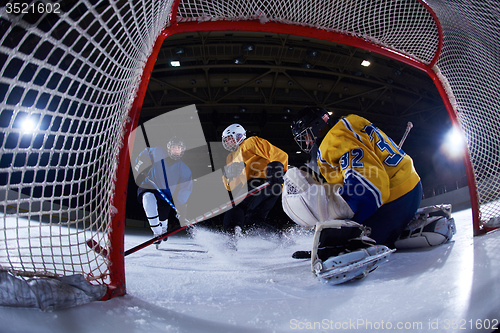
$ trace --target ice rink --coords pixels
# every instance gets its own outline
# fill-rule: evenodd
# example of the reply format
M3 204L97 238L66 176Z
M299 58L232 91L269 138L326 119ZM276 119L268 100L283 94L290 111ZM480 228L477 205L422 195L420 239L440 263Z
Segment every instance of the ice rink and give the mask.
M297 250L305 250L311 248L312 232L293 232L291 236L296 244L284 245L273 239L267 239L257 236L244 236L239 243L237 252L223 251L223 241L222 235L197 227L192 238L183 235L172 237L161 247L196 251L160 251L151 246L126 257L127 295L104 302L97 302L64 310L44 312L37 309L0 307L0 332L8 333L117 332L121 333L134 332L339 332L491 332L499 326L500 312L500 231L473 238L471 210L453 212L457 227L457 233L452 242L435 248L409 251L398 251L392 255L389 261L363 280L336 286L324 285L312 276L309 260L292 259L291 254ZM126 235L124 248L128 249L150 238L150 230L128 229Z

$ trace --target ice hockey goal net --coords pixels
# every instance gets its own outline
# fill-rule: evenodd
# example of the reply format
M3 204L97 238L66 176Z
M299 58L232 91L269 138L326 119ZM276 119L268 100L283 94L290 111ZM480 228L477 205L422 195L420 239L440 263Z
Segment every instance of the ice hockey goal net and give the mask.
M82 273L89 282L109 285L109 297L125 294L123 243L125 200L129 168L127 138L136 123L151 69L162 41L172 34L189 31L230 30L264 31L309 36L368 49L420 68L433 78L445 102L451 119L462 128L468 141L469 157L466 161L476 234L486 229L485 224L498 224L500 187L499 170L500 157L498 125L500 92L498 47L500 7L494 0L481 2L432 0L378 1L294 1L187 0L179 1L108 1L88 0L53 2L40 0L31 2L11 1L0 8L0 154L0 185L1 207L0 265L2 269L26 276L61 276ZM86 245L89 238L110 250L108 256L99 255Z

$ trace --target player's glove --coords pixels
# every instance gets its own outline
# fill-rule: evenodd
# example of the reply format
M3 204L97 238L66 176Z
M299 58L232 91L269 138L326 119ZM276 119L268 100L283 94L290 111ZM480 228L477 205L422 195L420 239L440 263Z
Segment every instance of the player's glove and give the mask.
M149 151L145 148L139 155L136 159L133 168L135 171L135 180L137 185L141 185L144 181L147 176L150 169L151 169L153 158L152 160L152 156L150 156Z
M268 163L266 170L266 176L267 180L271 185L274 184L283 184L284 182L283 178L284 176L284 167L282 163L278 161L275 161Z
M222 168L223 174L229 181L239 176L245 168L246 166L247 165L243 162L234 162Z

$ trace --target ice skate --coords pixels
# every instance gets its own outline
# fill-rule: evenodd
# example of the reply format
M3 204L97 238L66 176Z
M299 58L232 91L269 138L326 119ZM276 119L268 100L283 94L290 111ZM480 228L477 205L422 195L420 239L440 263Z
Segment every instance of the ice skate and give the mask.
M236 252L237 250L237 242L234 236L230 236L228 240L226 241L225 246L225 250L229 252Z
M374 245L337 256L331 257L324 261L318 259L313 265L313 271L319 280L325 283L334 285L343 283L351 280L364 278L382 264L388 261L390 254L396 251L382 245Z
M164 242L166 242L168 239L168 237L166 237L153 243L154 244L155 244L156 249L160 249L160 245Z
M168 228L168 219L164 220L166 221L162 221L159 223L159 227L161 227L161 230L159 234L155 233L155 237L159 237L167 232ZM156 247L156 249L159 249L160 244L167 241L168 237L166 237L161 240L159 240L153 243ZM158 231L158 229L155 229L155 231Z
M317 226L314 238L313 247L310 255L311 259L312 272L319 280L325 283L334 285L357 279L364 278L382 264L388 261L390 254L395 251L383 245L376 245L374 240L368 237L369 230L355 222L347 220L332 220L334 221L322 223ZM303 251L304 256L308 251Z
M237 249L238 238L242 238L242 231L241 227L237 226L234 229L234 233L228 234L227 237L225 244L225 250L229 252L235 252L239 249Z

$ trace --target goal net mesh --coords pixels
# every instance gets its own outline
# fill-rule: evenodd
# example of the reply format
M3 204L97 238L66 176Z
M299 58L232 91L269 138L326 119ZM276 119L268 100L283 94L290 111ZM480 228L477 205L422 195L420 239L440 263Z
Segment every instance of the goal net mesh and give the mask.
M110 261L104 256L98 255L85 243L91 238L106 249L109 245L110 223L115 210L113 199L118 153L123 144L123 130L147 59L170 11L171 1L83 1L31 2L29 7L9 5L0 8L0 144L0 193L1 197L0 244L0 268L24 275L55 276L82 274L93 283L108 283Z
M476 188L478 196L478 203L480 207L480 221L486 224L499 225L500 207L498 200L500 196L500 133L497 127L500 121L500 53L500 47L497 41L500 36L500 3L494 0L488 1L472 2L464 0L460 1L444 1L434 0L429 2L439 18L443 31L443 47L436 66L449 85L448 91L449 99L452 103L459 123L466 137L475 178L475 184L469 181L469 185Z
M11 4L0 8L0 194L1 198L0 237L0 268L25 275L60 276L81 273L91 282L107 283L110 261L87 246L87 240L93 239L103 247L109 247L110 224L116 209L113 202L115 182L127 182L127 179L115 179L118 154L126 139L122 133L129 120L128 113L135 98L146 62L161 31L173 23L220 21L259 21L264 27L267 22L309 27L359 38L411 58L425 65L432 65L439 48L439 28L427 5L435 12L443 29L443 49L433 70L440 75L460 124L467 138L481 209L481 220L487 222L500 215L499 206L493 203L499 196L499 132L497 128L499 113L499 4L494 1L475 2L430 0L425 3L416 0L394 1L336 0L298 1L241 0L121 1L80 0L56 2L40 0L27 3L27 9ZM174 22L169 22L172 8L176 14Z

